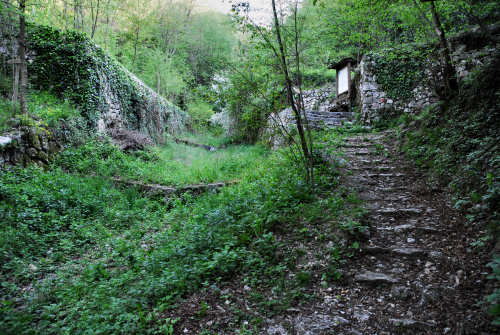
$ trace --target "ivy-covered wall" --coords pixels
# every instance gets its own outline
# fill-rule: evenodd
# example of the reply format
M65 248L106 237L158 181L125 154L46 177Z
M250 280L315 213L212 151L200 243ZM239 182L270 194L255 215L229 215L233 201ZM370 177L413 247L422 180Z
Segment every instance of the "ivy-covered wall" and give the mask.
M437 75L433 65L430 61L427 53L417 49L409 50L388 49L377 53L370 53L364 56L360 64L359 105L360 103L361 118L366 124L376 123L385 119L389 119L402 112L409 113L417 112L439 100L433 88L432 83L436 82Z
M438 56L439 52L436 45L430 44L426 45L407 45L368 53L363 58L359 67L360 73L358 103L360 107L361 119L364 123L371 124L390 119L402 113L411 114L417 113L439 101L440 92L443 92L440 61ZM490 62L498 47L496 41L483 35L479 30L473 30L449 38L450 45L452 50L452 58L459 81L464 82L470 80L470 76L482 66ZM488 28L492 36L498 36L500 32L500 25L493 25Z
M137 131L157 141L161 139L164 131L173 133L183 128L187 117L185 113L176 106L157 94L96 45L84 34L70 31L64 32L46 26L30 25L28 29L28 47L33 55L33 59L29 64L29 81L32 87L50 91L61 98L68 99L78 107L90 126L109 133L117 129L125 129Z

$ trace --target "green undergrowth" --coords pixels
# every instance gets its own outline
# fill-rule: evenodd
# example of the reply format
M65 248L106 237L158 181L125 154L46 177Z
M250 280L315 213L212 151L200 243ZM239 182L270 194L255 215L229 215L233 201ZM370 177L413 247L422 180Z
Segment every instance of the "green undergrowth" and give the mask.
M80 112L70 104L68 100L61 100L48 92L40 91L32 91L28 96L28 112L32 115L48 123L49 125L54 126L61 120L67 120L79 116Z
M300 171L280 152L268 154L258 147L235 148L225 154L247 164L248 172L240 175L240 183L196 198L189 194L170 199L148 198L136 189L116 187L106 178L91 175L94 168L97 174L111 167L102 163L111 157L133 165L129 169L157 164L156 160L175 156L185 164L189 160L195 170L193 156L209 154L170 144L151 153L122 158L106 144L99 145L94 142L61 157L61 163L83 174L74 174L55 166L45 170L34 167L0 170L0 297L0 334L171 334L176 319L164 317L168 311L175 311L177 298L199 290L202 286L224 282L242 273L252 287L273 285L284 268L293 268L295 263L280 252L283 246L277 236L291 234L304 239L316 239L315 224L325 223L332 217L332 232L337 225L346 230L358 229L354 221L341 223L340 218L354 200L337 191L338 173L324 164L318 165L318 183L314 191L302 180ZM304 273L297 278L290 294L295 299L305 299L299 288L310 282L310 274ZM79 167L82 157L87 157L87 151L93 152L97 165ZM325 280L338 276L333 265L331 271L325 274ZM333 253L338 259L342 254L336 249ZM270 308L262 299L263 308ZM179 155L187 150L186 158Z
M477 225L479 229L489 226L489 233L476 242L471 247L486 246L491 249L500 234L500 141L498 133L500 126L500 56L498 52L492 57L492 61L476 71L466 81L462 82L460 94L450 101L430 109L419 115L410 117L404 116L402 120L405 131L401 133L403 142L402 149L416 165L428 171L429 178L438 187L448 187L454 196L454 206L465 214L470 225ZM490 297L491 311L496 318L496 323L500 324L500 290ZM498 272L498 263L491 263L493 268Z
M27 24L27 36L30 47L36 55L35 59L28 67L28 71L31 75L30 83L34 88L48 90L59 98L70 101L79 108L81 114L90 126L96 127L101 114L106 111L106 92L113 95L114 102L119 104L122 119L127 122L128 127L146 132L155 140L159 138L162 131L161 122L169 120L168 124L169 128L182 128L185 120L185 113L168 101L161 101L147 88L141 86L125 68L102 49L94 44L92 40L84 34L74 31L62 31L51 27L33 24ZM150 118L156 121L145 122Z
M194 143L212 146L216 148L220 148L229 146L229 145L233 144L233 140L231 137L227 137L219 136L217 132L214 134L210 132L200 133L187 132L174 136L177 138L187 140Z
M232 146L225 149L210 151L204 149L176 143L172 140L168 140L164 145L153 148L147 151L142 151L131 154L122 152L108 141L95 139L81 146L69 148L62 153L54 164L63 168L67 172L85 175L91 174L106 177L119 177L130 180L139 180L143 182L165 185L184 185L198 183L207 183L221 181L229 181L242 179L265 161L269 153L267 149L259 146Z
M425 80L428 80L425 70L429 65L429 59L431 59L433 48L429 47L424 48L412 46L408 47L404 46L400 46L397 48L384 49L379 52L373 52L369 54L370 59L374 61L372 70L376 75L377 81L389 97L403 101L407 101L412 99L414 94L413 90Z
M12 103L8 100L4 98L0 97L0 133L5 131L9 129L10 127L10 121L15 114L13 110L13 108Z
M326 70L323 67L319 68L305 68L301 74L301 78L305 88L316 88L323 85L335 83L336 79L336 72L333 70Z
M30 90L27 95L27 105L28 115L21 115L19 112L19 104L17 112L15 111L11 102L4 98L0 98L0 132L8 130L17 125L25 125L28 120L33 119L38 120L51 127L57 127L59 122L78 117L80 114L78 110L67 101L62 100L45 91Z

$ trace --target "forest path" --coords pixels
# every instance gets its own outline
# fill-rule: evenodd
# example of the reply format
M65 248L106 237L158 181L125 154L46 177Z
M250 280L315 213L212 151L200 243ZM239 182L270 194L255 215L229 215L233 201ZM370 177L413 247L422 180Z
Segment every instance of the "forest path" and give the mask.
M334 335L447 334L454 335L499 333L490 324L491 320L485 313L485 306L479 304L486 294L487 265L491 256L470 244L487 233L465 223L465 219L451 208L444 192L429 188L423 175L415 171L406 159L398 154L395 140L391 131L377 134L352 135L341 143L345 163L336 156L331 159L343 165L340 177L341 184L331 192L339 192L332 199L342 200L339 194L346 199L347 212L336 212L337 217L325 212L322 220L304 221L298 234L292 223L274 233L279 243L280 274L270 283L264 281L262 286L250 284L255 274L244 273L218 285L210 285L187 297L163 316L173 320L178 318L174 334L232 335L236 334L295 335ZM353 234L358 227L348 216L351 209L359 210L360 203L351 197L356 193L366 210L361 223L370 229ZM352 229L338 226L351 222Z
M313 289L318 302L304 310L300 308L294 314L273 321L266 334L326 335L334 334L489 334L491 329L483 308L477 304L483 299L487 256L476 253L469 244L482 234L465 225L463 218L452 210L443 195L436 191L429 190L422 175L414 171L404 158L398 156L390 131L379 134L354 135L344 142L343 149L347 163L345 170L344 184L350 190L356 191L368 211L367 222L370 226L369 233L364 233L366 240L360 245L360 253L345 265L342 284L325 288L319 286Z

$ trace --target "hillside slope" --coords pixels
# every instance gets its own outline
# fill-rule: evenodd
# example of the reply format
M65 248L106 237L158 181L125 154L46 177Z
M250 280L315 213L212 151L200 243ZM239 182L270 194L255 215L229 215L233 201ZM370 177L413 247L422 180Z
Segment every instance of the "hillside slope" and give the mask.
M78 107L90 126L102 132L113 134L120 129L136 131L156 141L160 140L164 131L175 132L183 128L187 117L183 111L159 95L93 43L86 35L72 31L64 32L47 26L29 25L28 30L29 67L28 69L30 85L35 88L50 91L61 98L69 99ZM16 49L4 28L0 30L0 54L5 59L11 59Z

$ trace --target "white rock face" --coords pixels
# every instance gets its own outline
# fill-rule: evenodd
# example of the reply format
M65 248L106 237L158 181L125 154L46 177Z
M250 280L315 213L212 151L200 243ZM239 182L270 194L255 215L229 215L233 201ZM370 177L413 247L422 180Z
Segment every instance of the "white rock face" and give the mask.
M228 136L233 135L235 130L236 125L235 121L227 111L223 111L223 112L216 113L211 116L209 120L210 123L214 125L221 126L225 131Z
M350 110L347 99L339 100L335 98L335 92L336 90L334 85L326 85L320 88L309 90L303 92L303 100L304 110L306 118L302 121L306 127L306 120L310 128L331 128L339 126L352 120L353 114ZM268 122L268 126L263 135L264 138L270 143L272 147L278 147L286 143L287 139L283 137L283 133L292 133L295 128L295 115L290 107L275 114L271 115Z
M0 146L4 146L12 142L12 138L11 137L1 136L0 137Z

